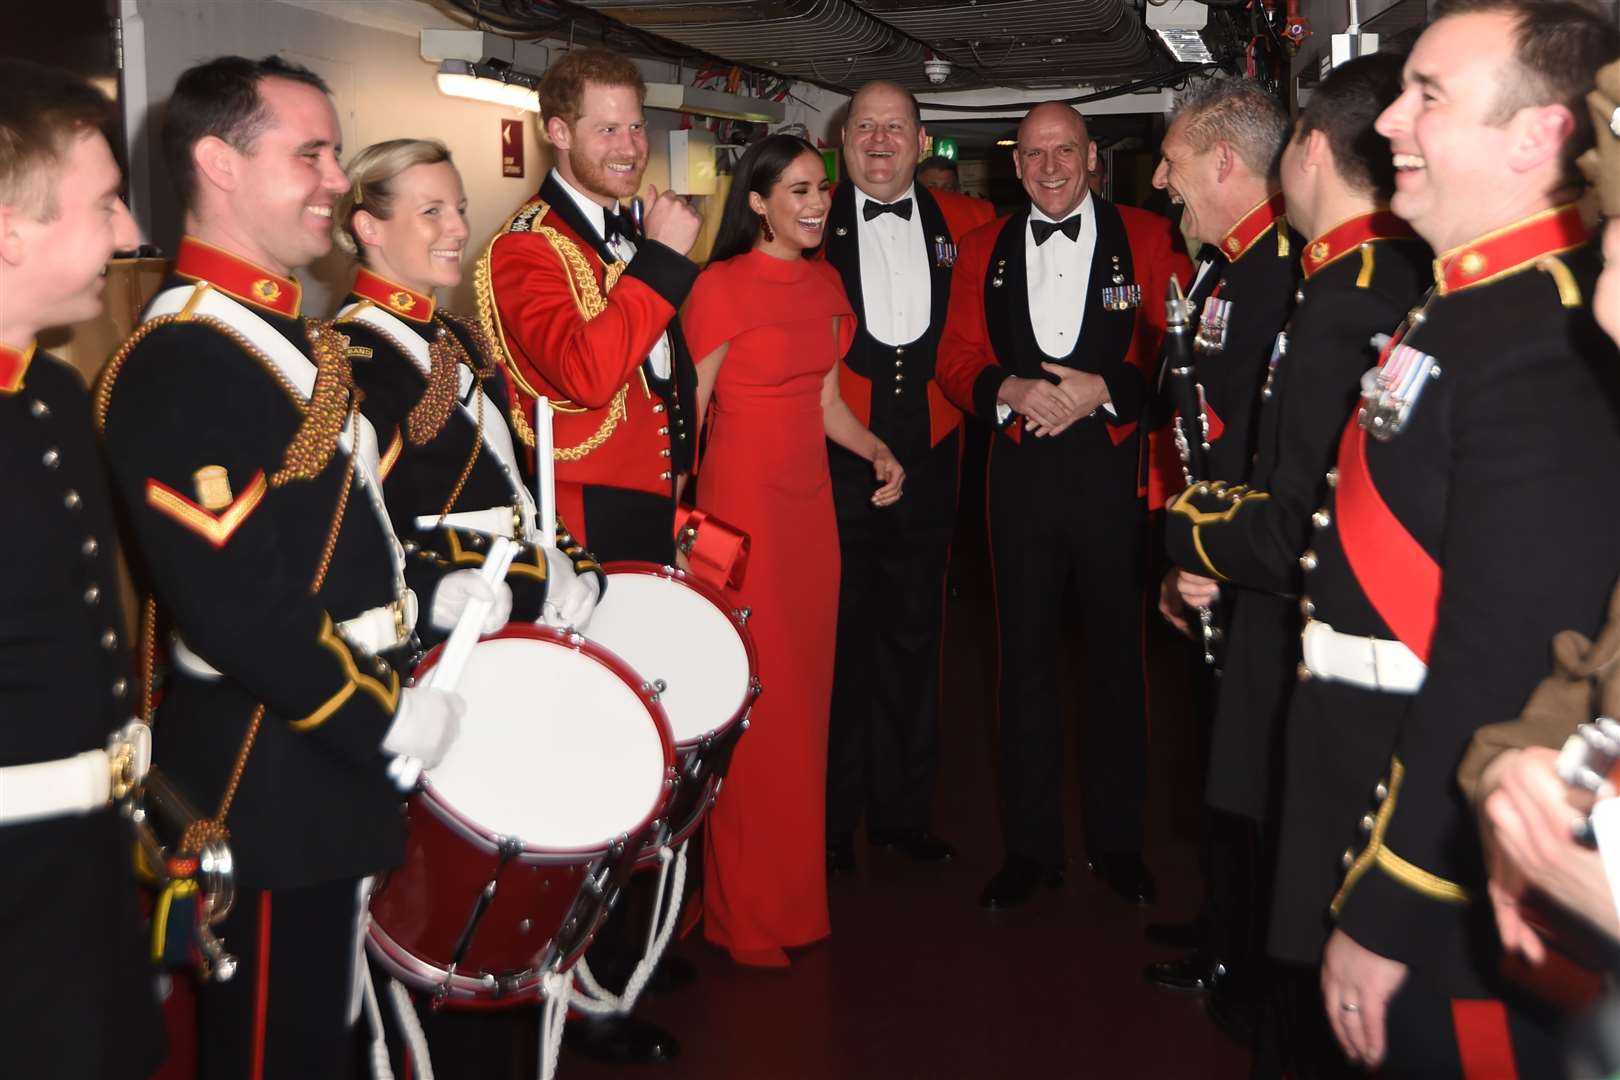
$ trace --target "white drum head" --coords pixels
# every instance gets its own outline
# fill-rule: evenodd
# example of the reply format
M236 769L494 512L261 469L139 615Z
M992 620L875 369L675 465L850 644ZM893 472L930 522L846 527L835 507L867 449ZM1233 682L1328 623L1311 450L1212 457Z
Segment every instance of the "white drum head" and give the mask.
M747 697L751 675L747 653L738 630L730 618L702 594L669 577L634 571L610 571L608 589L589 622L588 636L618 655L647 681L663 680L667 687L660 698L677 745L687 744L724 727L738 715Z
M473 650L457 690L469 705L458 736L445 760L426 775L436 798L485 829L521 840L527 848L595 850L640 825L652 812L662 794L666 762L658 724L632 686L608 665L589 655L549 640L504 636L481 642Z

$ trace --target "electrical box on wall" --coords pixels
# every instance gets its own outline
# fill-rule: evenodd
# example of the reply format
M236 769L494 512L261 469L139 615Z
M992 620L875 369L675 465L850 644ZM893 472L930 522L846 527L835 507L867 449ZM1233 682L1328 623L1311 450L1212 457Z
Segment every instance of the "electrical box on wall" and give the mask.
M670 189L678 195L713 195L716 191L715 139L707 130L675 130L669 133L669 163Z

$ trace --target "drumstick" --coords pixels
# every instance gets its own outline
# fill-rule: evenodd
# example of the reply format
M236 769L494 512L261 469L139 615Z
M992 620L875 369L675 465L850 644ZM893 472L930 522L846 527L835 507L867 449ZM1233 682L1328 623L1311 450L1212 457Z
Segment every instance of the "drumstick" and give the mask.
M473 647L481 636L481 628L491 604L482 598L469 601L444 645L427 685L432 689L449 692L454 691L463 673ZM493 541L479 574L492 588L503 580L518 551L518 545L509 538L499 535ZM401 755L393 758L386 773L403 793L415 789L424 765L416 758Z
M555 492L553 414L547 397L538 397L534 427L536 432L537 546L549 549L556 548L556 496Z

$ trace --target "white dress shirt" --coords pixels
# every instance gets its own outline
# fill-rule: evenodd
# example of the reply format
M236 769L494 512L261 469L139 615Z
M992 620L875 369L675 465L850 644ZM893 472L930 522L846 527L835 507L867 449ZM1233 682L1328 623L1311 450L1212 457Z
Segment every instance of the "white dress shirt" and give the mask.
M553 169L551 175L575 203L580 211L595 230L598 237L605 237L605 208L580 192ZM660 337L647 357L647 361L653 374L661 380L668 380L672 368L670 339L666 330ZM627 262L636 254L635 243L623 236L617 236L607 245L621 261ZM621 209L620 214L628 215L628 211Z
M1096 208L1088 191L1082 201L1068 217L1081 216L1082 224L1076 239L1071 241L1062 231L1053 232L1040 246L1035 243L1032 227L1026 222L1024 241L1029 312L1037 343L1043 353L1054 360L1066 359L1073 351L1082 331L1097 237ZM1037 207L1031 205L1029 221L1057 222ZM1112 403L1106 402L1101 406L1111 414L1117 415ZM998 407L998 419L1005 420L1005 414Z
M924 335L930 325L932 283L929 252L913 185L893 201L913 200L910 220L886 212L869 221L864 216L865 205L872 201L858 186L855 191L855 215L866 331L881 344L893 346L906 345Z
M1077 239L1072 241L1063 232L1054 232L1042 245L1036 246L1032 226L1025 224L1025 252L1029 310L1037 342L1044 353L1055 359L1066 358L1073 350L1082 330L1091 269L1097 238L1096 211L1089 192L1070 216L1082 215L1082 225ZM1037 207L1031 206L1030 221L1054 221Z

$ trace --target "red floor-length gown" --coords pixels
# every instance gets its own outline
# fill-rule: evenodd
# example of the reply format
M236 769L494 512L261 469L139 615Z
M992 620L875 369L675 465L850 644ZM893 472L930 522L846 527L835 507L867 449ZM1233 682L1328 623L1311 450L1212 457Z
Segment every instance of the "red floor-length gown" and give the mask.
M727 599L750 609L763 690L708 821L704 888L705 936L744 963L775 967L788 963L783 949L819 941L830 933L825 874L825 774L840 562L820 396L824 378L853 340L853 312L834 270L821 262L779 259L756 250L708 267L696 282L682 317L683 332L696 360L729 343L709 404L708 433L698 485L699 506L751 534L751 553L742 589Z

